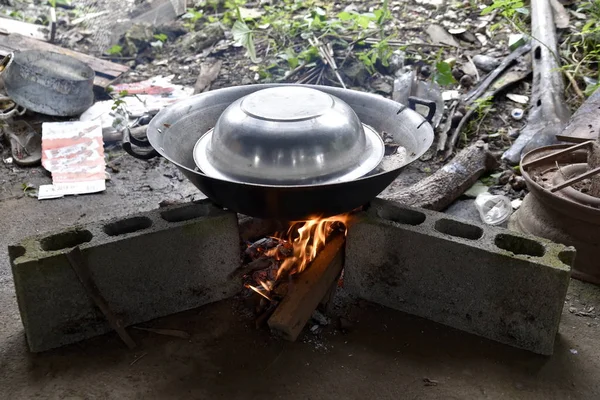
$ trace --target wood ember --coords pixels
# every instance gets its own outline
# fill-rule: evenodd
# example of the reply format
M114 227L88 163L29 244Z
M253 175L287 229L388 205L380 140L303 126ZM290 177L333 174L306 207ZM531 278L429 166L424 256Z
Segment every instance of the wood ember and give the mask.
M314 311L340 274L343 266L343 254L345 239L344 235L336 235L322 250L312 263L310 267L297 276L293 276L290 281L287 294L268 321L271 331L282 336L288 341L295 341Z

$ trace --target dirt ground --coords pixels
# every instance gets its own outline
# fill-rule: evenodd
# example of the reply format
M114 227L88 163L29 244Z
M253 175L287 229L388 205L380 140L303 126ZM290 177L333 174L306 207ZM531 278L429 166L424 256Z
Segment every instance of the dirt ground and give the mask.
M0 289L0 391L4 399L198 399L213 398L236 399L261 398L312 399L348 398L409 399L595 399L600 397L600 349L598 345L599 329L594 310L600 309L600 289L574 280L570 288L554 356L542 357L483 339L418 318L363 302L352 303L344 314L351 326L344 332L331 326L315 335L308 331L295 343L288 343L271 337L268 331L257 329L240 302L234 299L142 324L147 327L178 329L190 333L192 338L188 340L129 329L140 347L133 351L127 350L114 333L41 354L30 354L27 349L16 301L6 246L30 235L154 208L163 200L189 200L202 197L188 182L179 180L172 167L160 161L151 168L148 163L125 157L120 158L120 173L114 173L105 193L43 201L22 194L20 175L4 164L0 169L3 182L0 206ZM47 183L48 177L31 174L39 180L36 184ZM591 310L590 316L577 315Z

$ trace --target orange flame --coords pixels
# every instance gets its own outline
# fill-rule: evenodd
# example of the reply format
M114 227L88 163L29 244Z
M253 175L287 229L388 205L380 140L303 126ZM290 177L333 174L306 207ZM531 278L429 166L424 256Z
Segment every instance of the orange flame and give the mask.
M306 221L299 221L293 222L288 230L286 235L275 235L274 238L284 240L281 245L265 251L264 255L268 257L273 257L278 260L283 260L278 270L274 281L266 281L259 280L260 287L256 287L248 284L244 286L254 291L266 299L272 302L272 298L267 294L271 294L276 285L275 283L288 276L300 273L305 270L316 257L325 244L331 232L334 223L341 223L344 230L344 235L347 235L347 228L351 218L351 213L348 213L326 218L313 218ZM281 246L286 249L282 252Z
M287 233L287 240L292 243L293 249L292 255L284 260L277 272L277 279L280 279L284 273L293 274L301 273L316 257L318 253L325 244L330 232L333 223L338 222L343 224L346 234L347 224L350 218L350 214L342 214L336 216L325 218L315 218L302 222L296 222L292 224ZM298 236L294 238L296 231ZM299 224L299 228L295 229Z

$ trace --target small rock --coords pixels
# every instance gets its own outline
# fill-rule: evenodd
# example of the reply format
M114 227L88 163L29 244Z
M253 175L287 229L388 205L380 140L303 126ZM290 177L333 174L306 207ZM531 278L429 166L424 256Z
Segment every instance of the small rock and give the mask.
M139 23L131 26L123 36L119 42L122 48L122 55L128 57L133 57L142 52L150 47L150 42L154 41L154 31L151 25Z
M183 49L183 51L201 51L215 44L219 41L225 38L224 32L219 23L206 24L203 29L199 31L189 33L181 38L180 45Z
M465 74L460 80L459 82L461 86L465 88L469 88L473 86L474 82L474 81L473 77L470 76Z
M393 89L392 85L389 83L384 79L380 77L379 78L375 78L371 83L370 85L372 89L373 89L377 92L388 95L392 93Z
M456 111L452 118L452 126L457 126L460 122L464 116L460 111Z
M569 307L569 311L570 313L574 313L578 310L574 307Z
M446 31L442 26L433 24L427 28L426 32L429 36L434 44L442 44L449 45L455 47L460 47L459 44L453 36Z
M465 73L462 69L456 67L452 69L452 74L453 76L457 81L460 80Z
M420 69L420 71L421 75L426 78L430 76L431 74L431 69L429 66L425 65Z
M493 57L488 56L484 55L477 55L472 58L473 62L476 66L478 68L485 72L489 72L493 70L500 65L500 61Z
M395 75L397 71L399 71L403 68L405 60L406 55L403 51L399 50L397 50L393 52L388 61L388 65L387 69L390 75Z
M481 44L482 46L486 46L488 42L488 40L487 36L481 33L476 33L475 35L477 39Z
M325 326L329 325L329 319L319 311L317 310L315 310L312 315L311 318L315 321L320 325Z
M519 191L525 189L526 187L526 182L524 178L520 176L516 175L514 175L510 178L509 182L511 186L515 191Z
M169 42L174 42L178 38L186 34L188 32L179 21L174 21L167 23L163 24L155 28L155 34L163 34L167 36Z
M524 95L512 94L507 94L506 97L511 100L517 103L522 104L527 104L529 101L529 97Z
M364 64L358 60L354 60L353 62L348 63L343 67L342 71L346 78L350 80L353 85L363 87L366 85L366 82L369 77L369 73Z
M460 92L457 90L448 90L442 92L442 100L445 101L457 100L460 99Z
M478 74L477 68L471 62L467 62L463 64L462 64L460 68L463 73L464 74L472 76L477 76Z
M507 170L503 172L498 179L498 183L502 185L504 185L508 183L510 179L514 174L515 173L511 170Z
M516 108L511 111L511 117L516 120L518 121L522 119L524 115L524 110L520 108Z

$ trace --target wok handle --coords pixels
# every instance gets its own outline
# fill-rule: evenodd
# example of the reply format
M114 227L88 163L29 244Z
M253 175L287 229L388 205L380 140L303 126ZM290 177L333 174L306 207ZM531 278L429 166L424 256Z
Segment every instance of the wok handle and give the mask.
M409 106L412 110L416 111L416 105L419 104L428 107L428 113L425 119L430 123L432 123L434 117L437 109L436 101L424 99L416 97L410 96L408 99Z
M126 128L123 133L122 146L125 151L130 155L138 159L147 160L159 156L159 153L153 148L147 140L139 139L132 135L129 128ZM136 147L149 147L151 148L142 152L135 152L132 146L132 142Z

